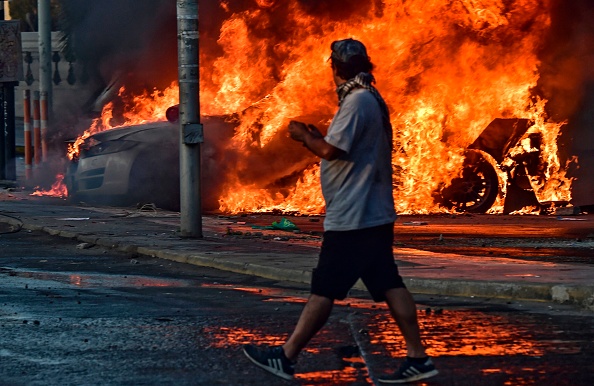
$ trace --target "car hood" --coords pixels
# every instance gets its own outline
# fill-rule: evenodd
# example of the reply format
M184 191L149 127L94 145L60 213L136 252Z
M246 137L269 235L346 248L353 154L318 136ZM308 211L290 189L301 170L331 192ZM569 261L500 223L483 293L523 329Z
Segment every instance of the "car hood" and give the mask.
M138 125L129 126L102 131L91 136L94 139L100 142L110 141L122 139L138 139L133 137L138 137L141 139L148 140L153 137L154 137L157 132L162 132L164 136L175 136L176 138L179 129L178 125L172 124L168 122L156 122ZM157 137L161 137L158 134Z

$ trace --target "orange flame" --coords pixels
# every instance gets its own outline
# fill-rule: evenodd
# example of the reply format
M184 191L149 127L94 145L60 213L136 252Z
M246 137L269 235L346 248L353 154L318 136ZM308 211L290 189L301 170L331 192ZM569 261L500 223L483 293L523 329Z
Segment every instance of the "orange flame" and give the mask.
M367 45L376 69L377 86L389 104L399 152L394 153L393 164L398 171L395 198L400 213L423 213L443 211L433 203L432 194L440 184L449 182L460 170L464 150L495 117L529 118L535 121L535 128L544 132L544 155L547 167L547 180L537 182L537 192L540 200L569 199L571 186L557 157L556 139L561 125L547 122L544 101L533 102L532 90L539 80L537 50L550 24L547 7L525 0L506 2L495 0L465 0L454 2L415 0L404 2L392 0L371 5L365 16L341 21L323 20L308 14L294 1L288 7L286 24L295 26L288 41L260 38L249 30L255 25L265 27L274 23L269 2L257 9L231 15L222 27L219 42L225 53L213 61L213 88L206 91L213 97L206 100L204 110L212 114L238 113L241 119L232 147L247 150L266 147L292 118L316 114L331 117L337 107L327 63L330 43L334 40L349 37L360 39ZM233 212L299 208L303 213L319 213L323 211L323 201L310 199L319 196L318 181L308 178L313 171L308 168L299 184L286 193L247 183L238 178L229 178L220 200L221 210ZM281 63L271 63L270 52L286 59Z
M220 3L229 16L222 24L218 41L221 51L214 55L201 50L201 112L206 115L233 115L239 123L227 149L247 158L249 154L272 152L262 164L239 163L226 175L219 197L220 210L226 212L297 211L304 214L317 214L325 211L319 184L318 164L304 162L300 170L288 167L286 174L256 181L247 177L246 169L260 168L264 175L273 163L286 157L280 144L287 142L285 129L290 119L303 119L324 127L337 109L328 59L330 42L351 36L364 42L376 67L377 86L390 107L394 135L395 202L399 213L426 213L445 212L432 200L435 190L458 176L464 159L463 152L494 118L528 118L535 124L529 129L543 134L541 153L546 179L530 181L540 201L570 201L572 181L566 177L566 165L560 165L556 141L563 123L550 122L545 109L547 101L535 98L533 91L540 77L538 51L550 27L550 0L535 2L528 0L459 0L455 2L436 0L389 0L367 3L359 15L346 19L311 14L302 2L278 2L274 0L256 0L252 9L232 13L229 1ZM177 103L178 89L174 82L167 90L130 98L121 89L120 96L127 106L124 123L112 125L113 105L107 105L101 116L70 148L69 157L74 158L84 140L96 132L120 126L164 119L166 108ZM502 212L503 205L500 196L490 212ZM289 185L277 182L292 175ZM500 184L505 191L505 177L502 173ZM281 28L278 22L279 14L284 18ZM283 34L269 33L281 29Z
M68 196L68 191L66 186L63 182L64 178L64 174L59 174L56 176L56 180L49 190L38 190L30 194L32 196L40 196L38 197L44 196L64 198Z
M166 120L166 110L172 106L178 104L179 96L179 87L175 81L169 87L162 91L154 90L149 94L146 90L142 95L131 96L127 95L125 87L120 88L118 96L124 103L123 121L114 123L114 103L110 102L103 107L101 116L93 121L90 128L77 138L74 143L69 145L67 153L70 161L79 155L80 147L88 137L99 132L124 126L133 125Z

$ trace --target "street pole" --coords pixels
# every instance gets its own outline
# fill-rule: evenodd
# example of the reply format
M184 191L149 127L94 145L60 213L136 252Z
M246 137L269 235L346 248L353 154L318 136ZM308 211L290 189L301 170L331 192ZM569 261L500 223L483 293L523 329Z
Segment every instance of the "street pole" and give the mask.
M38 20L39 52L40 71L39 75L40 89L41 94L45 92L47 96L48 108L51 114L53 103L52 80L52 53L51 30L51 0L38 0Z
M202 234L201 177L201 144L204 140L203 129L200 123L199 88L199 43L198 20L198 0L177 0L178 52L179 95L180 139L180 231L182 237L202 238Z

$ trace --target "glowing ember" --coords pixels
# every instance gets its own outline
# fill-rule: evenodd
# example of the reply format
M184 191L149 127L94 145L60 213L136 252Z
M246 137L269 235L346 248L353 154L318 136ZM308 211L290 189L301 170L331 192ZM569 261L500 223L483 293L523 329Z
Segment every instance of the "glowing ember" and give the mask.
M64 174L59 174L56 176L56 180L50 189L45 191L41 190L37 190L29 195L33 196L43 196L56 197L63 198L68 196L68 192L66 186L63 182L64 178Z

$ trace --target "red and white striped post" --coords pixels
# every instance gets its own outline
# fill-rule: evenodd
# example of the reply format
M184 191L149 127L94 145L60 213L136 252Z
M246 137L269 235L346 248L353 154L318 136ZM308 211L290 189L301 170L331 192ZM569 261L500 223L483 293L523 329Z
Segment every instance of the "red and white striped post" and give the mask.
M30 90L24 90L24 102L23 106L24 122L24 144L25 166L25 176L26 180L30 180L32 177L32 147L31 124L31 101Z
M33 132L34 154L34 160L35 166L40 165L41 161L41 147L42 149L41 140L40 113L40 91L34 91L33 96Z
M48 123L49 113L48 96L48 92L42 90L40 101L40 113L41 118L40 122L41 134L42 159L42 162L47 162L48 151L47 142Z

